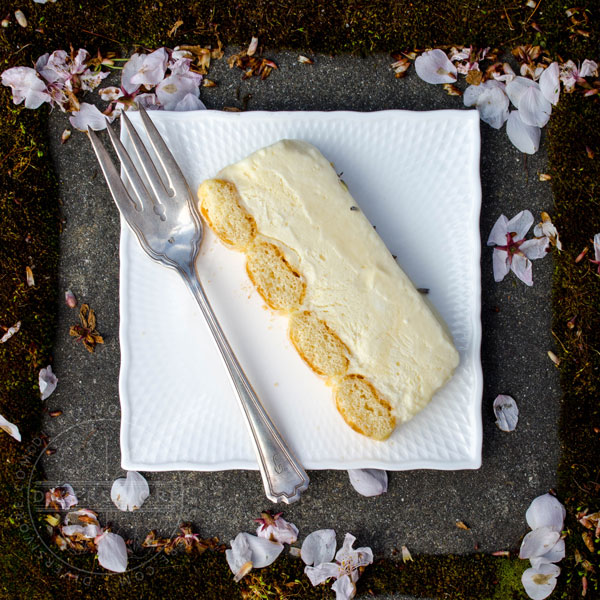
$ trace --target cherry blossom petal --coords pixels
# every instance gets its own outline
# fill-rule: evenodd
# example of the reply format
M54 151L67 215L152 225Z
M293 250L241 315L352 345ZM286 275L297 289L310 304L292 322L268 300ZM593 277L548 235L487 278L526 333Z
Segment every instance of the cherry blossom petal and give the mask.
M522 121L527 125L539 127L544 127L548 122L552 109L552 105L543 95L539 87L530 87L521 95L519 103L519 114Z
M107 117L94 105L87 103L80 103L80 111L74 111L69 119L72 126L81 131L87 132L88 127L96 131L105 129L107 125Z
M539 527L528 533L523 539L520 550L519 558L525 559L544 555L556 544L560 537L560 533L547 527Z
M284 548L283 544L275 542L246 533L244 533L252 553L251 560L255 568L260 568L268 566L274 562L280 554Z
M98 87L104 78L105 79L110 74L107 70L106 72L100 71L94 72L88 69L84 73L80 75L81 89L85 91L92 91Z
M457 78L457 72L456 68L441 49L435 49L424 53L416 58L415 63L415 69L418 76L428 83L433 84L454 83Z
M305 564L310 565L317 565L332 561L335 554L336 544L336 535L334 530L330 529L322 529L311 533L305 539L302 545L301 552L301 557Z
M80 525L76 524L74 525L66 525L61 528L61 533L68 537L75 535L77 535L87 539L94 539L102 533L101 527L93 524Z
M145 478L137 472L128 470L126 478L119 478L114 481L111 490L111 499L117 508L122 511L134 511L140 508L149 494L149 487Z
M531 529L536 529L544 527L559 533L562 529L566 512L565 508L555 496L547 493L534 499L527 510L526 515L526 521Z
M189 94L199 96L199 85L192 79L177 75L171 75L160 82L156 89L156 95L158 100L165 110L174 110L178 103L184 99Z
M206 107L202 102L194 93L189 93L174 106L173 110L179 111L206 110Z
M17 333L18 333L21 327L21 321L17 321L13 326L9 327L0 339L0 343L5 343Z
M100 94L101 99L108 102L116 100L124 95L122 90L118 87L115 86L111 86L98 90L99 96Z
M106 569L114 572L121 573L126 570L128 562L126 545L122 537L116 534L110 532L106 532L95 539L99 564Z
M336 594L336 600L350 600L355 597L356 592L356 588L355 584L348 575L344 575L335 581L331 588Z
M0 428L10 435L16 440L20 442L21 440L21 436L18 427L6 419L0 414Z
M231 549L225 550L227 563L234 574L236 583L252 568L252 552L245 534L243 533L239 533L234 540L230 541Z
M481 119L490 126L496 129L500 129L509 116L509 100L506 94L502 88L489 85L479 97L476 105ZM497 83L493 80L489 80L489 84Z
M463 102L465 107L475 106L478 100L481 95L486 89L485 82L479 85L472 85L468 86L464 92L463 97Z
M337 563L325 562L326 563L321 563L314 567L312 566L306 566L304 571L314 587L324 582L330 578L337 578L340 574L340 568Z
M518 110L510 112L507 122L507 135L514 146L522 152L529 154L535 154L539 148L541 133L541 128L525 124L521 119Z
M579 77L598 77L598 65L594 60L585 59L581 65L579 72Z
M490 246L497 245L501 246L506 245L507 241L507 233L509 233L508 225L509 221L505 215L501 214L502 215L498 218L493 227L488 238L487 245Z
M292 523L290 523L281 517L278 517L275 521L275 525L260 525L257 529L257 536L277 542L292 544L297 540L299 531L297 527Z
M541 238L535 238L525 241L519 248L525 255L529 259L536 259L546 257L549 247L549 240L546 236Z
M539 82L540 89L543 95L551 104L556 105L558 102L560 94L560 83L559 74L560 70L557 62L552 62L544 71L540 77Z
M519 279L529 286L533 286L532 273L532 264L528 258L519 254L515 254L512 259L511 269Z
M556 579L560 573L560 568L552 564L544 564L537 569L531 568L526 570L522 575L521 580L527 594L533 600L543 600L549 596L553 591L556 585Z
M528 78L520 76L517 76L506 85L506 92L514 106L518 109L520 108L520 100L527 90L534 88L539 89L538 83Z
M545 554L541 556L531 557L530 560L532 567L537 568L544 564L560 562L565 556L566 551L564 539L559 539L557 543Z
M47 368L42 368L39 372L39 385L41 397L42 401L48 398L53 392L56 388L58 380L54 373L53 373L50 364Z
M496 417L496 425L503 431L510 432L515 430L518 420L518 408L514 399L507 395L498 395L494 401L493 406L494 413Z
M356 539L352 534L346 533L342 548L336 553L335 558L339 563L346 563L346 567L349 565L355 568L373 563L373 555L372 550L368 547L361 547L353 550L352 546Z
M387 492L388 486L388 476L386 470L372 469L353 469L348 471L349 478L351 484L358 493L367 497L377 496Z
M19 104L24 101L25 108L35 109L45 102L50 102L51 98L46 89L46 84L38 75L34 69L27 67L13 67L2 72L1 79L3 85L11 87L14 104Z
M526 209L520 212L507 222L507 228L508 232L515 233L514 239L517 241L524 239L532 225L534 221L534 217L530 211Z
M121 86L129 95L134 93L140 88L140 84L132 82L132 78L140 71L144 63L145 56L141 54L133 54L125 64L122 71L121 78Z
M75 494L74 490L70 484L66 483L58 487L52 488L46 493L45 504L45 508L55 503L59 506L61 510L67 510L78 503L78 500Z
M509 273L510 269L510 263L508 257L508 253L504 250L500 250L494 247L493 256L493 270L494 278L495 282L499 282L503 280L505 276Z
M600 233L598 233L594 235L593 243L595 255L595 259L596 261L600 261Z
M132 84L143 85L148 88L158 85L164 78L168 60L168 55L164 47L144 56L142 64L138 71L131 77L130 81Z

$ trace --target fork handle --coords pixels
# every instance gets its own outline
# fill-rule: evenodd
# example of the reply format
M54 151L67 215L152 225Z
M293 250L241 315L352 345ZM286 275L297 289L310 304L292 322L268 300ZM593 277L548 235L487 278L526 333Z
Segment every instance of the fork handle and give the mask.
M217 345L225 364L239 403L249 428L266 494L271 501L289 503L298 500L302 492L308 488L309 478L306 472L287 446L263 407L233 352L218 322L193 267L190 272L182 273L184 279L199 305Z

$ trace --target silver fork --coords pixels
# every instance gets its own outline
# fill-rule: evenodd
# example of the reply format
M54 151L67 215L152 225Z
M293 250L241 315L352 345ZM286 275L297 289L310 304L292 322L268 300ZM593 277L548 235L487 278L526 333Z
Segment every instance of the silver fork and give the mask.
M249 427L267 497L274 502L294 503L308 486L310 480L302 466L289 449L267 414L236 358L216 318L197 275L195 266L203 236L202 222L194 208L191 191L177 163L145 110L140 106L140 115L152 147L168 179L165 185L141 139L126 115L122 113L121 120L128 134L148 184L142 178L120 140L107 123L107 128L110 139L135 194L135 198L131 197L108 153L95 133L88 127L88 134L111 193L120 212L147 254L162 265L175 269L181 276L197 301L212 333L224 362L244 416Z

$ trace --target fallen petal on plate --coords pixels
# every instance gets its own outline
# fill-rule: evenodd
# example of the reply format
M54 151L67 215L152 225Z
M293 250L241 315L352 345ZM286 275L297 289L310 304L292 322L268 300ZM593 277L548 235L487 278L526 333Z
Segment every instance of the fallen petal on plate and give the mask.
M548 493L535 498L532 502L526 512L526 519L527 523L531 529L536 529L544 527L559 533L562 529L566 512L565 508L557 498Z
M336 535L334 530L330 529L322 529L311 533L305 539L301 548L301 556L306 565L318 565L322 563L330 562L333 558L335 554L336 544Z
M95 539L97 549L98 561L100 565L106 569L114 572L121 573L126 570L128 561L126 545L122 537L116 534L110 532L106 532Z
M52 371L50 364L47 368L42 368L39 372L39 385L41 397L42 401L48 398L53 392L57 388L58 379Z
M441 49L435 49L424 53L416 58L415 63L415 69L419 77L428 83L433 84L454 83L457 78L457 72L456 68Z
M531 568L526 570L523 574L521 580L527 594L533 600L543 600L549 596L553 591L556 585L556 579L560 572L560 568L553 564L546 564L537 569Z
M356 491L363 496L370 497L380 495L388 491L388 476L386 470L372 469L353 469L348 471L350 482Z
M520 550L519 558L524 559L541 556L545 554L558 542L560 535L559 531L554 531L548 527L541 527L533 530L524 537Z
M541 133L541 128L532 126L526 124L522 121L518 109L510 113L507 122L507 135L514 146L522 152L529 154L535 154L539 148Z
M117 508L122 511L133 511L139 509L149 495L149 487L147 482L143 476L137 472L133 471L128 471L126 478L120 478L114 481L111 490L111 499Z
M493 406L494 413L496 417L496 424L502 431L509 432L515 430L518 420L518 408L514 399L507 395L498 395L494 401Z

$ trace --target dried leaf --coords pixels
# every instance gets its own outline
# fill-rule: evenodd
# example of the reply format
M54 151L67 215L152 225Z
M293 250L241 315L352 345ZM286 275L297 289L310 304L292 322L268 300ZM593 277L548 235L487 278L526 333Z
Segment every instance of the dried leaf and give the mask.
M178 28L182 25L183 25L183 21L181 20L177 20L170 30L168 32L166 36L171 37L176 33Z
M590 552L595 553L595 550L593 537L591 533L589 532L585 532L582 534L582 538L586 546Z
M28 265L26 268L26 279L28 287L33 287L35 284L35 282L32 270Z
M587 247L582 250L582 252L576 257L575 262L575 263L579 263L585 256L588 253L589 249L588 247Z
M552 177L550 174L540 173L539 176L539 180L542 181L548 181L552 179Z
M453 84L445 83L447 84L443 84L443 88L449 96L462 96L463 92Z
M61 410L52 410L54 411L49 411L48 413L50 417L55 418L63 414Z
M63 144L71 137L71 133L72 133L70 129L66 129L62 132L61 139L61 144Z
M483 73L476 69L472 69L468 71L466 78L466 82L471 85L476 85L476 86L481 84L483 79Z
M96 330L96 320L94 311L86 304L82 304L80 311L80 317L81 325L73 325L70 330L70 336L78 338L78 341L82 341L87 350L91 353L93 353L96 345L104 343L102 336Z
M212 80L205 77L204 77L202 81L202 86L205 87L216 87L217 85L217 83Z
M456 525L459 529L464 530L470 530L470 527L467 525L462 521L458 520L457 522L456 520Z
M298 62L303 63L301 64L306 64L310 65L314 64L314 61L306 56L300 55L298 57Z

